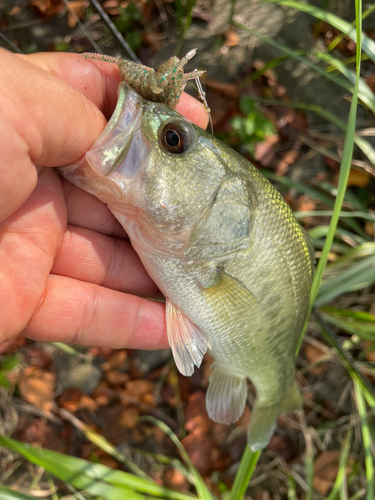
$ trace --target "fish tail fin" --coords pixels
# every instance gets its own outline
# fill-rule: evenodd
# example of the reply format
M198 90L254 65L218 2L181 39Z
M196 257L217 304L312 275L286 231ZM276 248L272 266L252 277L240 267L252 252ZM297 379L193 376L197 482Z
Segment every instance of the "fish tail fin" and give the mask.
M268 444L274 431L276 424L276 419L283 414L301 409L302 404L299 389L295 380L289 392L283 400L273 405L260 405L255 402L252 412L251 419L247 434L248 443L252 451L257 451L265 448Z

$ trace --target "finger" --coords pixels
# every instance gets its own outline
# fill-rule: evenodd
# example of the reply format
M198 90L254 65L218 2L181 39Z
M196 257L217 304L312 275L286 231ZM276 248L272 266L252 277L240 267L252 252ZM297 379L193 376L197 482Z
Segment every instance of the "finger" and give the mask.
M68 226L61 240L51 273L73 278L79 280L89 282L116 290L145 297L161 297L161 293L148 275L134 250L129 242L121 239L107 236L88 229Z
M44 299L25 329L24 333L27 337L40 341L57 341L88 346L102 346L116 348L126 347L148 349L162 349L168 346L165 323L165 308L164 304L115 291L89 283L83 282L62 276L50 275L48 280Z
M65 203L58 174L50 169L44 169L40 174L36 188L26 202L11 216L0 223L0 344L18 335L27 324L41 299L61 236L66 227L66 218Z
M72 225L90 229L107 235L129 239L125 231L117 220L109 210L105 204L92 195L75 186L65 179L61 178L62 185L66 202L67 208L68 223Z
M23 58L15 56L4 50L0 50L0 79L2 85L0 96L0 109L9 122L15 129L24 142L32 161L36 164L46 166L58 166L75 162L89 149L106 125L106 119L96 105L74 88L58 77L31 64Z
M29 156L26 144L9 121L2 116L0 111L0 193L0 221L4 220L18 209L27 199L34 189L37 181L37 171Z
M184 92L181 96L180 100L176 108L178 112L203 129L206 129L208 124L209 119L207 111L202 103L188 94Z

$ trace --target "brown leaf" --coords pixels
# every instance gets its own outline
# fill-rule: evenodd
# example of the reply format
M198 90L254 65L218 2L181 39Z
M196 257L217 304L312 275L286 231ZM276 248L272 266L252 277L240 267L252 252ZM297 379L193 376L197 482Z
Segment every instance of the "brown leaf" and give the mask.
M337 450L323 452L316 460L315 463L315 473L313 485L316 490L323 495L326 495L333 484L336 478L338 472L339 466L339 462L340 452L341 451ZM351 463L349 460L349 464L347 468L347 473L350 473L351 469Z
M215 80L205 79L204 84L208 87L218 92L233 98L238 98L239 96L239 91L237 86L233 84L225 83L220 82Z
M204 434L208 432L211 426L211 422L208 416L206 408L205 399L205 395L202 391L198 391L190 395L188 402L185 409L185 425L186 429L190 432L194 432L198 431Z
M197 435L195 432L185 437L182 441L182 443L194 464L202 476L207 475L211 473L215 468L214 460L216 459L216 452L215 443L212 437L207 435Z
M350 186L355 186L363 188L367 187L370 181L371 177L368 173L362 170L352 169L350 171L347 185Z
M80 409L85 409L90 412L97 411L98 405L92 398L88 396L81 390L72 388L67 388L69 389L64 390L57 400L57 403L59 407L66 409L70 412L73 413Z
M83 16L85 5L86 7L86 1L84 0L78 0L76 1L70 1L69 4L67 20L68 21L68 25L73 28L77 23L77 17L79 20Z
M258 491L258 493L254 496L254 500L272 500L272 498L269 493L269 492L262 490L263 491Z
M120 418L118 422L121 426L131 429L132 429L137 425L139 414L140 416L141 411L139 407L131 406L123 411Z
M102 364L102 370L107 371L121 368L124 364L126 360L128 355L126 350L122 349L123 350L118 350L113 352L110 356L108 360Z
M371 89L375 94L375 72L366 79L367 86L368 85Z
M317 347L310 344L306 344L305 347L305 354L306 358L311 364L316 363L319 359L323 357L325 353L320 349ZM325 363L322 363L316 366L310 367L309 366L309 370L312 374L316 375L318 375L321 373L325 370Z
M126 387L124 393L134 398L139 401L143 400L143 398L146 394L154 392L154 384L148 380L142 379L134 380L127 382Z
M234 28L230 28L229 30L224 33L225 40L224 42L224 46L229 47L233 47L239 44L240 39L238 34Z
M29 5L42 17L49 18L63 10L65 6L63 0L29 0Z
M375 362L375 346L373 346L373 349L366 354L365 357L367 361L371 362ZM364 343L364 347L365 349L369 348L372 343L371 341L365 341Z
M25 401L44 410L49 413L53 406L53 393L55 385L55 378L51 373L41 370L36 367L30 366L23 371L18 384L21 395Z
M124 385L129 379L129 375L125 373L121 372L117 370L111 370L106 373L106 377L108 381L111 385Z
M181 491L185 491L187 492L189 488L188 482L184 475L183 476L182 472L176 469L170 469L165 472L164 478L168 486L176 490Z
M375 233L374 222L368 221L366 221L365 225L365 229L368 234L372 237L373 237Z
M118 8L119 4L118 0L107 0L102 3L102 6L106 13L107 13L112 16L119 15L119 10Z

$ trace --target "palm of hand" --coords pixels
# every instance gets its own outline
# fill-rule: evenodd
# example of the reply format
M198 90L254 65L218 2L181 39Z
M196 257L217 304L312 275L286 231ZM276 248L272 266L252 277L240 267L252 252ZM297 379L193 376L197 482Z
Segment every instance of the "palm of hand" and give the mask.
M36 165L61 166L77 161L90 147L103 129L114 107L119 79L117 67L111 64L85 60L75 54L37 54L30 56L15 56L0 48L0 78L2 82L0 97L0 264L0 345L21 333L36 340L72 342L84 345L118 347L164 348L168 345L166 333L164 304L143 298L160 295L158 290L145 271L122 229L103 203L65 181L51 168L42 168L37 179ZM179 105L180 112L202 126L207 126L207 115L202 105L184 94Z

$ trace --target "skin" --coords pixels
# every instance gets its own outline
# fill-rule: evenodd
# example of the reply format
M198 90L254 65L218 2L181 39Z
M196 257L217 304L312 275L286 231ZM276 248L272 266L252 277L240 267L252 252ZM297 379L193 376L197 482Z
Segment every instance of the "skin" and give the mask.
M103 203L64 180L51 167L77 162L91 146L103 130L115 106L119 79L117 65L83 58L73 54L37 54L19 57L0 48L0 180L0 354L20 334L38 341L57 341L95 346L158 349L168 347L165 325L165 308L163 303L148 300L143 297L160 297L160 292L145 271L122 228ZM206 128L208 119L203 105L184 93L176 109L202 128Z

